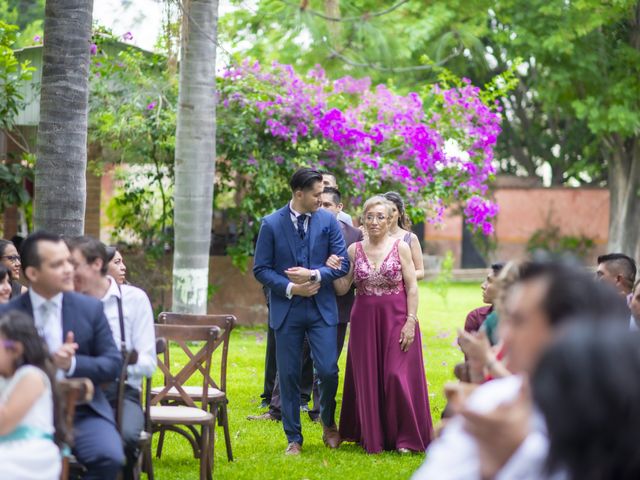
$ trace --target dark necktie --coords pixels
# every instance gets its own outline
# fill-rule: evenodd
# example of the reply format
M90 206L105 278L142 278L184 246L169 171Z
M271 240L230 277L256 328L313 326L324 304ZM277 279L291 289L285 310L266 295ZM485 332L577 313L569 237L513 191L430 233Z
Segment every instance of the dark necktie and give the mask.
M304 224L306 217L306 215L302 214L297 217L297 227L300 238L304 240L305 236Z

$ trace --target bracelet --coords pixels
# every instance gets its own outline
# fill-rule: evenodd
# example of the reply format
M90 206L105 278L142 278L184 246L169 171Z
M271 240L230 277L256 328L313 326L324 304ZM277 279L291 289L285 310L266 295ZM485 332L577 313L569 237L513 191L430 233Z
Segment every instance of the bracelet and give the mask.
M407 317L407 319L411 318L412 320L413 318L416 323L418 322L418 319L416 315L412 314L408 314Z

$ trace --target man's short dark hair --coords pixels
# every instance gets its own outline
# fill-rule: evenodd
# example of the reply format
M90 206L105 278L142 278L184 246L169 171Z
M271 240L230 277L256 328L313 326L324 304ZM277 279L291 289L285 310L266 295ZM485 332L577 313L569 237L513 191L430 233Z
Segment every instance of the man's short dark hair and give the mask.
M95 238L88 236L79 236L67 240L67 244L70 250L79 250L85 258L88 264L92 264L98 259L102 259L102 266L100 272L102 276L106 275L108 268L108 257L106 248L104 244Z
M541 306L551 325L556 326L569 320L586 319L614 321L623 324L629 322L629 311L625 301L609 284L602 282L597 282L583 270L557 262L530 262L522 266L520 277L514 284L518 284L541 280L545 282L545 291Z
M341 203L341 195L338 189L331 187L325 187L323 191L323 194L330 194L332 197L333 202L337 205Z
M300 190L304 190L303 191L311 189L316 182L322 182L322 174L316 170L310 168L304 167L297 170L293 175L290 180L290 187L293 192Z
M23 272L25 272L28 267L40 268L41 260L38 250L38 243L45 241L56 243L63 241L60 235L40 230L42 231L37 231L28 236L22 243L21 248L21 261Z
M491 264L491 266L490 267L494 275L496 276L501 272L505 265L505 263L503 262L498 262Z
M630 289L634 284L637 272L637 267L635 261L630 257L621 253L609 253L609 254L598 256L597 261L598 265L605 264L608 270L617 275L621 275L627 283Z

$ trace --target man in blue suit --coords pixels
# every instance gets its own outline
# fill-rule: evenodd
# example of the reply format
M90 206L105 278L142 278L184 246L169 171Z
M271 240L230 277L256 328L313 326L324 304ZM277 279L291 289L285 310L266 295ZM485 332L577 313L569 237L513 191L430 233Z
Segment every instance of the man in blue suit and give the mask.
M302 348L305 335L308 339L314 364L320 384L320 407L324 443L331 448L337 448L341 441L334 419L338 381L336 329L338 314L333 281L347 274L349 269L344 240L336 218L330 212L320 209L323 186L321 173L308 168L300 168L291 178L292 199L286 206L263 219L256 246L253 272L257 280L269 288L270 311L268 320L276 335L276 356L280 382L283 426L289 443L285 454L300 455L303 439L300 422L300 381ZM325 266L327 258L334 254L343 258L341 269L335 270Z
M116 347L100 301L90 297L73 292L73 269L68 248L59 236L44 232L36 232L23 241L21 256L23 272L31 284L28 291L0 308L0 314L13 310L21 311L32 317L39 332L46 342L60 377L88 377L94 384L94 398L88 405L78 406L74 419L74 455L88 469L84 479L115 479L124 462L122 442L116 428L112 410L101 388L101 384L113 382L119 375L122 363L120 354Z

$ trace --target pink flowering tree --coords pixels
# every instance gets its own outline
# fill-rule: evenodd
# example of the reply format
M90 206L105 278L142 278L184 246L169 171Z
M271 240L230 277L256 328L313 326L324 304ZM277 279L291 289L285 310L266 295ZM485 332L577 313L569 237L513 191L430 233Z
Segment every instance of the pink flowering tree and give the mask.
M384 85L372 86L369 79L346 77L331 81L318 66L305 75L297 74L291 66L278 64L266 66L246 61L228 69L219 81L218 174L218 193L226 190L235 193L235 214L244 221L239 245L230 252L242 266L252 249L252 240L259 227L259 219L282 205L291 194L286 183L292 172L302 165L328 170L337 175L340 191L347 196L351 213L355 213L359 204L369 196L391 190L400 192L412 207L411 212L414 219L440 223L445 207L459 205L471 227L488 235L493 232L492 221L497 213L497 207L488 196L488 186L495 172L494 149L500 130L500 112L494 100L514 83L513 72L508 72L482 90L449 74L442 75L440 84L424 86L416 92L400 95Z

